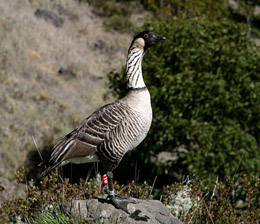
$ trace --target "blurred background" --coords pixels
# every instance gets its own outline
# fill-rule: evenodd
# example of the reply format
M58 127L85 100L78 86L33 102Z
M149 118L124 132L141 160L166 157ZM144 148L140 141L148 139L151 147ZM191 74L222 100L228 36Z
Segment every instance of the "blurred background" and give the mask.
M14 174L20 167L25 166L28 180L32 178L36 180L41 171L37 166L41 159L37 151L36 146L44 156L60 138L77 126L84 118L101 106L123 96L125 92L124 68L127 51L133 37L137 32L148 29L168 38L147 52L143 62L143 72L146 84L151 94L154 117L151 129L145 141L136 149L126 155L115 172L115 179L121 184L131 181L152 183L157 176L156 188L178 181L182 181L184 177L195 175L201 179L205 185L212 186L219 180L229 179L235 182L245 175L249 178L259 176L260 164L260 122L259 118L260 110L260 3L256 0L192 0L188 1L176 0L142 0L138 1L116 0L22 0L8 1L0 0L0 170L0 180L7 190L2 199L11 194L18 194L19 189L14 189ZM76 181L80 178L85 178L92 165L68 165L64 170L64 175Z

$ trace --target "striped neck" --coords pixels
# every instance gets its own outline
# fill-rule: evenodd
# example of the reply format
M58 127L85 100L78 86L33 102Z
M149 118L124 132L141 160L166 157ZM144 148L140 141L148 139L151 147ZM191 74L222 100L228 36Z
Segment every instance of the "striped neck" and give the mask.
M127 85L128 89L136 89L145 87L145 84L143 79L142 70L142 59L144 55L144 49L139 46L135 44L133 44L130 48L128 52L128 55L126 65L126 71Z

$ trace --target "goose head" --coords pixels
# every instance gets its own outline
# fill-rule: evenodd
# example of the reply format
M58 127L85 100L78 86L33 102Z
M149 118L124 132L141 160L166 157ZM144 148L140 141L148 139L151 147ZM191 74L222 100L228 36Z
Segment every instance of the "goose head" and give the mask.
M147 30L149 31L144 31L137 34L134 38L130 46L129 50L134 46L140 48L140 49L145 51L146 50L157 43L162 40L164 40L167 38L160 36L156 35L154 32Z

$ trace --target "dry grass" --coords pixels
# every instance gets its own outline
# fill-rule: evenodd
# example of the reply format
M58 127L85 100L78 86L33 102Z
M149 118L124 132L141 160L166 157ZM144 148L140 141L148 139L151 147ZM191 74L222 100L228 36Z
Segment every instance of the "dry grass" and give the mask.
M101 19L95 16L91 11L91 7L86 4L81 4L77 1L65 0L42 1L30 0L2 1L0 3L0 82L0 172L3 177L8 177L20 166L24 163L30 150L35 149L31 136L34 136L40 148L47 144L56 142L60 135L64 135L94 110L105 103L102 96L105 91L104 84L107 79L98 79L114 69L118 70L124 65L126 52L131 39L129 35L104 31ZM41 18L37 18L33 13L39 8L46 9L55 13L63 20L63 28L58 28ZM58 72L61 67L71 69L76 75L73 79L65 79ZM59 4L69 12L75 14L78 19L71 19L66 15L58 13L55 4ZM94 45L98 40L102 40L104 44L102 50Z

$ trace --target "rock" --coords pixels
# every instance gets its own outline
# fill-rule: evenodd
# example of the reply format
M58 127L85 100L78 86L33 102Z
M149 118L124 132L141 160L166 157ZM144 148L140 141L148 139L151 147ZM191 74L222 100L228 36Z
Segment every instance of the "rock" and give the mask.
M92 9L92 13L98 16L102 16L104 13L104 9L103 11L102 7L95 7Z
M1 192L0 190L0 205L5 200L12 198L25 197L26 193L26 185L21 183L17 183L16 180L11 180L1 177L0 178L0 189L4 190Z
M68 19L72 21L76 21L80 19L79 18L76 14L72 13L63 7L62 5L58 4L54 4L53 7L53 9L57 10L60 15L64 15L64 16L68 17Z
M0 126L0 143L1 141L1 137L8 137L9 135L8 131ZM0 155L1 155L1 154L0 153ZM1 174L0 173L0 175L1 175Z
M68 69L61 67L58 72L58 74L64 78L66 80L68 80L72 78L76 78L78 76L70 69Z
M106 44L105 43L103 40L99 39L98 39L95 44L95 46L94 44L95 48L100 49L98 50L103 50L104 49Z
M260 17L260 6L256 5L254 9L254 12L253 13L255 17Z
M112 204L107 203L105 199L98 198L98 199L79 200L75 200L65 206L67 211L76 217L77 220L86 221L91 221L103 223L117 223L136 224L140 223L163 224L181 224L182 222L172 215L169 209L163 205L160 201L154 200L144 200L134 199L139 203L135 204L128 204L127 211L128 209L129 214L124 211L120 209L115 208Z
M238 10L239 6L238 2L234 0L228 0L228 2L230 9L232 9L234 11Z
M62 20L54 13L44 9L37 9L35 12L35 16L39 18L43 18L46 21L52 23L54 26L58 27L62 27Z

